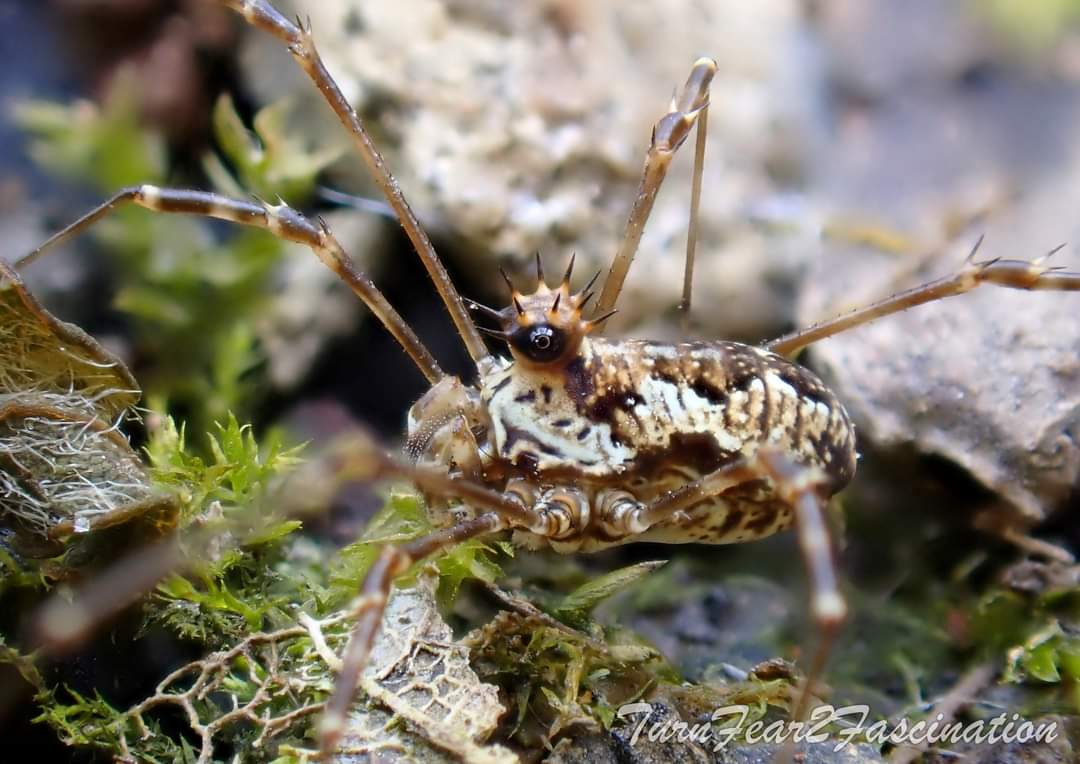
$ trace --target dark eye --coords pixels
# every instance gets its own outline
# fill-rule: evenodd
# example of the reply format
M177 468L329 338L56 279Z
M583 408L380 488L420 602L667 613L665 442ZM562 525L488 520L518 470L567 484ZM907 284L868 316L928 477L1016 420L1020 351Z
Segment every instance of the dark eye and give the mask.
M531 360L541 363L553 361L561 356L565 346L565 336L562 331L547 324L539 324L531 326L522 327L513 333L510 339L511 344L521 353Z

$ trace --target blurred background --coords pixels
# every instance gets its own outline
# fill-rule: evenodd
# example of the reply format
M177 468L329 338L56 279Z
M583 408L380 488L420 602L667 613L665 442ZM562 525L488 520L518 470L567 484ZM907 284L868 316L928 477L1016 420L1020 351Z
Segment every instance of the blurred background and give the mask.
M983 256L1032 258L1077 237L1074 130L1080 52L1074 30L1078 10L1069 2L871 3L860 2L566 3L553 1L519 4L472 2L319 3L293 9L310 16L324 59L366 121L465 294L497 306L504 301L496 265L522 275L536 250L557 270L576 251L582 278L607 263L619 242L653 124L698 55L713 55L721 66L713 87L692 337L761 340L953 270L980 234L986 234ZM5 34L2 210L6 257L14 258L117 188L145 181L286 199L302 209L326 215L354 258L378 281L451 369L465 372L464 357L413 258L325 106L274 39L252 34L214 2L74 1L0 4ZM136 318L137 343L115 331L116 346L137 366L172 357L155 377L174 378L245 346L251 356L233 372L271 417L302 403L332 401L391 436L400 430L402 410L423 391L422 379L310 254L276 258L259 251L282 249L255 236L206 256L208 243L229 242L227 227L176 221L147 222L138 212L122 216L137 233L109 223L80 243L80 254L50 258L27 276L71 305L65 315L100 335ZM913 441L960 464L1031 517L1066 497L1080 472L1074 432L1077 402L1071 359L1078 343L1070 297L988 292L950 305L934 306L821 345L812 361L834 382L872 439L885 443ZM685 335L677 318L691 161L677 161L657 204L612 329L621 334L674 340ZM237 405L211 389L178 390L171 380L162 392L178 405L210 397L209 418ZM1032 449L1057 467L1021 477L1047 488L1011 485ZM357 385L365 367L400 376L393 384ZM197 299L233 303L245 291L245 310L209 311ZM1075 266L1075 249L1068 245L1055 262ZM1000 374L989 380L981 373L990 357ZM993 437L998 455L976 453Z
M687 0L500 3L496 0L281 0L281 10L309 17L326 64L367 124L464 295L500 308L506 299L496 267L504 266L526 287L536 250L555 274L576 251L581 281L608 263L620 240L653 124L699 55L716 57L692 316L685 332L678 313L692 148L677 159L652 216L611 330L618 335L673 340L686 337L760 341L957 269L979 236L986 235L979 257L1037 258L1065 241L1053 262L1080 272L1080 2L885 0ZM0 233L10 262L123 185L145 182L286 200L299 209L324 216L354 259L372 276L449 370L469 377L467 358L410 247L384 209L341 129L281 46L209 0L0 0ZM408 406L426 389L421 374L311 253L231 226L125 210L26 271L29 287L60 317L78 323L128 362L147 395L203 432L230 411L261 429L284 424L297 440L323 440L362 421L397 442ZM1080 457L1080 305L1074 295L1020 293L990 288L828 339L802 358L832 383L859 425L865 469L843 503L857 508L850 525L887 535L900 525L921 545L965 539L974 514L1000 530L1043 526L1043 538L1075 550ZM918 552L857 545L846 560L850 575L898 583L909 565L928 567ZM697 550L697 563L743 569L747 561L791 555L791 538L749 550ZM352 496L323 530L342 543L355 535L370 499ZM954 547L928 562L935 575L967 553Z

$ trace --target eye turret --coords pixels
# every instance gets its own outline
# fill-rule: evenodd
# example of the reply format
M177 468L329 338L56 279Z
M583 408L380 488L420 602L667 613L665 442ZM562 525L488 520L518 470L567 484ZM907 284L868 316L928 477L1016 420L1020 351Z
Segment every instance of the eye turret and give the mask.
M599 271L579 293L573 295L569 285L574 263L573 255L561 283L554 291L545 282L540 257L537 253L537 287L533 294L523 295L513 285L506 273L502 273L511 291L511 304L500 312L473 302L473 308L500 322L501 330L479 328L482 332L506 341L515 360L534 367L545 367L568 363L574 356L584 337L616 311L587 321L581 316L593 293L591 289L599 276Z

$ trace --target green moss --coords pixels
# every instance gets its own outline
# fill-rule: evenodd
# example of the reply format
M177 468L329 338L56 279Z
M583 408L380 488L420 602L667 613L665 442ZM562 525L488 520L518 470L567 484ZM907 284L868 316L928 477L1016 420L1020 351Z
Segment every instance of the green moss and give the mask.
M1080 714L1080 585L1065 580L1034 592L1023 592L999 586L993 588L980 598L972 613L972 634L979 652L997 660L1004 656L1003 680L1025 690L1020 697L1034 711L1041 713L1054 710ZM1052 564L1048 568L1060 567Z
M1080 19L1080 3L1075 0L1040 0L1034 3L1023 0L979 0L970 4L973 11L987 18L1002 37L1010 41L1025 52L1043 52L1049 46L1061 41Z
M434 530L427 517L422 499L412 490L399 489L388 492L384 507L371 518L360 540L341 549L331 569L325 607L338 607L356 595L361 582L383 546L411 540ZM497 555L508 555L513 552L508 544L472 540L456 545L434 561L439 572L438 601L444 609L450 606L464 581L475 580L491 583L498 579L502 571L496 560ZM410 585L418 571L431 563L423 560L397 581L398 585Z
M235 227L220 241L209 220L121 207L95 225L92 235L123 277L113 304L130 319L137 376L144 390L180 412L194 432L204 432L231 411L246 420L260 400L264 385L259 370L265 361L257 341L256 325L275 293L270 279L285 253L284 243L264 230ZM81 101L71 105L28 101L15 106L15 121L29 134L31 155L46 169L62 179L89 187L95 195L108 196L127 186L145 184L189 186L171 178L162 137L139 122L133 77L119 76L101 106ZM213 123L222 158L210 153L204 160L218 191L244 200L254 193L262 198L302 205L314 188L316 175L341 152L337 149L306 151L287 130L289 107L285 102L268 106L255 116L255 133L249 133L227 97L218 102ZM238 171L240 184L226 171L226 162Z

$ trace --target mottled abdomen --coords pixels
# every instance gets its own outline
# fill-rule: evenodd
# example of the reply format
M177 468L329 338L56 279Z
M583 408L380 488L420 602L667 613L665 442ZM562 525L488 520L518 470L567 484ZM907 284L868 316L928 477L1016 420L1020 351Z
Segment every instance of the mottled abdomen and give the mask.
M482 380L483 395L493 424L498 457L553 481L571 479L587 484L631 486L641 500L682 484L753 453L763 444L774 444L802 463L819 467L829 480L829 493L835 493L851 479L855 464L854 432L848 416L831 392L808 370L766 350L731 342L666 343L585 339L578 355L560 370L531 371L510 364Z

